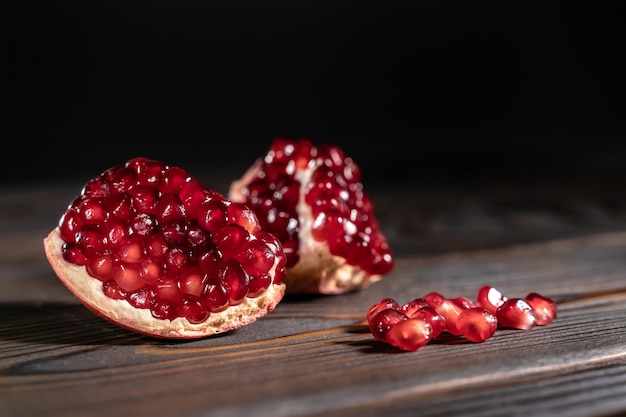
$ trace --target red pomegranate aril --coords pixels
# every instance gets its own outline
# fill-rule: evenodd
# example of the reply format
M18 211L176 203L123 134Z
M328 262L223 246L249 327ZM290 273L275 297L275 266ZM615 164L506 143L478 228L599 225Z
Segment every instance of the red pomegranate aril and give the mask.
M229 305L229 298L227 290L219 280L215 279L209 279L203 291L202 300L204 305L212 312L220 312L225 310Z
M154 295L154 290L143 287L135 291L127 294L126 298L130 305L136 308L143 309L147 309L151 308Z
M247 204L256 214L261 228L270 232L280 239L286 258L286 274L288 291L295 293L311 293L338 294L366 287L391 271L395 262L390 248L375 219L371 202L363 192L359 168L338 146L326 145L315 147L309 139L294 140L276 138L263 158L259 158L241 178L231 184L229 199Z
M99 199L85 199L77 206L77 210L81 219L84 223L91 224L98 224L103 222L108 218L108 213L105 208L101 204Z
M471 307L462 311L456 319L456 327L462 336L473 342L483 342L491 337L496 331L498 323L496 316L487 310L481 307Z
M267 273L262 275L250 275L248 290L248 296L253 298L257 296L263 292L271 283L271 278Z
M445 297L439 293L437 292L432 292L428 293L422 297L432 308L437 309L438 306L444 301Z
M250 235L246 229L237 224L228 224L230 225L223 226L222 229L214 234L214 241L216 245L225 258L232 258L237 256L243 249L249 240L250 239Z
M246 272L251 275L263 275L268 273L275 261L275 256L271 249L264 243L258 240L253 240L246 243L242 250L238 253L237 258L241 263Z
M128 193L123 193L111 197L105 204L106 210L109 214L108 215L112 216L117 219L122 220L130 220L134 214L134 210L132 206L132 199Z
M380 341L387 342L386 336L389 330L398 323L408 319L403 313L393 308L384 309L375 314L369 321L368 325L374 338Z
M112 280L114 275L115 264L113 256L110 254L105 254L103 255L94 257L90 259L86 266L87 273L91 276L101 281L106 282Z
M399 322L390 328L386 334L386 341L391 345L406 351L414 351L427 344L432 338L433 333L431 324L425 320L420 318L409 318Z
M90 257L96 256L105 250L106 238L92 225L86 224L81 230L76 233L75 242L77 247L85 256Z
M208 278L207 274L198 267L193 267L181 272L179 280L180 286L181 291L188 295L197 297L201 297L206 282Z
M186 213L183 204L178 195L170 193L162 195L154 208L154 213L159 223L173 222L183 220L186 218Z
M457 322L458 318L462 311L468 308L472 308L467 306L464 299L460 299L458 298L451 299L445 298L436 308L435 306L435 311L445 319L446 325L446 331L454 335L460 335L461 333L457 326Z
M88 264L89 260L78 248L75 242L71 241L71 242L63 244L62 249L62 255L64 260L69 263L81 266L84 266Z
M114 279L121 289L127 292L133 292L143 287L144 283L143 279L141 277L141 268L139 264L133 263L118 263L115 267L113 274Z
M164 261L160 258L153 257L149 257L144 259L141 263L141 276L143 280L145 285L152 286L156 283L159 277L163 276L165 269Z
M179 167L170 167L169 169L165 170L161 177L162 179L159 189L162 194L165 195L169 193L176 195L180 190L183 185L189 180L191 180L189 173L185 170Z
M504 327L525 330L533 328L537 323L537 319L531 306L524 300L520 298L509 298L497 309L496 316L499 324Z
M129 195L131 196L133 208L141 212L151 213L153 211L154 207L160 196L160 192L155 187L141 185L137 185L130 190L129 191Z
M414 311L408 318L416 318L424 320L430 324L432 328L432 333L431 338L434 338L440 335L446 328L446 319L441 315L434 309L428 305L427 305Z
M477 296L476 305L483 308L487 310L493 314L496 314L497 309L500 307L507 298L500 291L495 288L491 286L486 285L479 288Z
M165 276L159 278L154 286L156 299L170 301L174 302L178 302L182 301L183 295L179 287L179 281L178 277L173 274L165 274Z
M184 169L145 158L135 158L120 166L110 168L88 182L62 215L57 226L43 241L47 258L62 282L93 312L118 325L146 335L168 338L189 338L202 337L235 329L256 320L274 309L283 296L286 257L280 240L262 229L254 211L242 203L229 201L221 194L205 187ZM88 280L100 280L100 285L92 285Z
M201 204L198 210L198 222L202 227L211 233L214 233L220 230L227 222L227 207L224 201L217 199L212 199Z
M400 306L397 301L391 298L384 298L379 302L371 306L366 314L366 319L368 322L371 321L374 316L379 312L383 310L389 309L396 310L400 310Z
M108 297L112 299L119 300L124 300L128 295L126 291L122 290L116 282L111 280L103 283L103 293Z
M552 322L557 316L557 305L552 299L535 292L530 292L525 298L525 300L532 308L537 320L537 325L544 326Z
M186 241L187 237L186 232L186 228L188 225L181 221L172 221L165 223L161 223L157 231L163 236L165 240L168 245L183 245Z
M412 315L426 306L430 307L427 301L422 298L416 298L404 304L397 308L401 311L408 317L412 317Z
M202 304L199 300L195 299L184 299L181 304L178 305L178 309L176 315L184 317L191 323L196 324L204 322L210 315L210 311L205 307Z
M247 296L248 292L250 277L244 270L240 263L234 259L228 259L224 264L223 269L220 274L222 278L223 283L228 295L230 305L237 305Z
M143 240L137 237L132 237L119 245L117 252L117 256L119 260L123 262L127 262L138 263L144 258L145 254L145 245Z

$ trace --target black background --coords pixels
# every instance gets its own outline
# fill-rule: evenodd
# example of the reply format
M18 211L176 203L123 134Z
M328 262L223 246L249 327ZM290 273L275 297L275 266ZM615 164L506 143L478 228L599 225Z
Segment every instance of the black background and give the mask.
M29 2L3 1L1 29L3 33L3 123L2 182L11 183L90 177L135 156L148 156L198 172L224 169L243 170L278 136L306 137L318 143L331 142L338 144L361 165L366 181L426 182L534 178L572 174L610 179L624 175L621 165L626 156L624 112L626 87L624 2L449 2L207 1Z

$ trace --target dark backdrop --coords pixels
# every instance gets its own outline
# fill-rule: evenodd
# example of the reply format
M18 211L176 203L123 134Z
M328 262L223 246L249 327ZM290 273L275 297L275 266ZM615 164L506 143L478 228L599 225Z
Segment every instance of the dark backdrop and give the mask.
M216 169L243 169L278 136L307 137L316 142L336 142L361 165L368 182L396 177L406 181L466 180L470 178L545 176L587 170L585 175L619 176L626 151L624 113L626 88L624 2L430 2L228 1L157 1L29 2L10 0L2 4L3 135L2 182L50 180L92 176L137 155L148 156L196 171ZM585 160L602 161L606 155L614 164L580 162Z

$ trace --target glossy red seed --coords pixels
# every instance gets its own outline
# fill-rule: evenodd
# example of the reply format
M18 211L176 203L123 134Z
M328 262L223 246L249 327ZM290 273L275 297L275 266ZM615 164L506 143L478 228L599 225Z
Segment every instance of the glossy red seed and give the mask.
M462 311L471 307L466 304L466 300L462 298L449 299L445 298L441 302L435 309L438 314L444 317L446 324L446 331L454 335L460 335L461 331L457 326L458 318Z
M431 292L429 293L428 293L422 297L429 305L435 309L442 303L445 298L444 296L437 292Z
M133 263L120 263L117 264L113 273L113 278L120 288L127 292L132 292L137 290L144 285L143 279L141 277L141 268L139 264Z
M493 314L496 314L497 309L502 305L507 298L501 292L495 288L491 286L486 285L479 288L477 295L476 305L483 308L487 310Z
M233 259L229 259L224 262L223 267L220 273L221 280L228 295L229 305L237 305L248 295L250 277L245 271L239 262Z
M462 311L456 319L456 327L462 336L473 342L482 342L490 338L496 331L498 323L496 316L487 310L481 307L471 307Z
M418 318L410 318L397 323L391 327L386 334L386 339L388 343L405 351L414 351L427 344L432 338L433 333L431 324L426 321L426 320Z
M380 311L388 309L399 310L400 306L397 301L391 298L384 298L379 302L371 306L368 310L366 314L366 320L369 321Z
M550 298L535 292L530 292L525 298L525 300L532 308L537 320L537 325L544 326L552 322L557 316L557 304Z
M399 307L399 310L409 317L412 317L412 315L426 306L430 307L427 301L422 298L416 298L406 303Z
M537 319L531 306L524 300L520 298L509 298L497 309L496 316L499 324L503 327L527 330L533 328L537 323Z
M204 322L210 315L210 311L197 299L184 299L181 303L177 305L176 315L179 316L185 317L190 323L195 324Z
M255 276L268 274L275 261L274 253L267 244L257 239L258 240L247 241L235 258L240 261L245 271L250 275L255 275Z
M383 342L387 342L386 336L389 330L398 323L409 318L405 315L396 309L390 308L381 310L371 317L368 323L370 331L375 339Z
M422 319L429 323L432 328L432 338L439 336L446 328L446 320L443 316L436 312L437 311L428 305L415 310L408 318L417 318Z

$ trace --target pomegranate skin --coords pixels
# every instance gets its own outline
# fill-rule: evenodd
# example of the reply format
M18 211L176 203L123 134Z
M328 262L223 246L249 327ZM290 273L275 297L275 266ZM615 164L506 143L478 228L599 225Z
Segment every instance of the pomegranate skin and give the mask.
M230 200L245 203L255 211L263 228L274 234L281 240L287 258L285 282L289 294L340 294L365 288L378 281L393 269L394 257L387 241L380 228L374 212L374 205L364 191L359 166L336 145L315 146L309 139L294 140L285 138L275 138L266 155L256 160L240 179L232 182L228 195Z
M285 255L278 239L260 228L252 211L243 205L231 202L218 193L203 186L183 169L145 158L134 158L122 166L111 168L89 181L63 214L58 224L43 240L45 254L52 268L62 283L93 313L123 328L152 337L171 339L189 339L210 336L239 328L255 321L275 309L285 293L284 274Z

